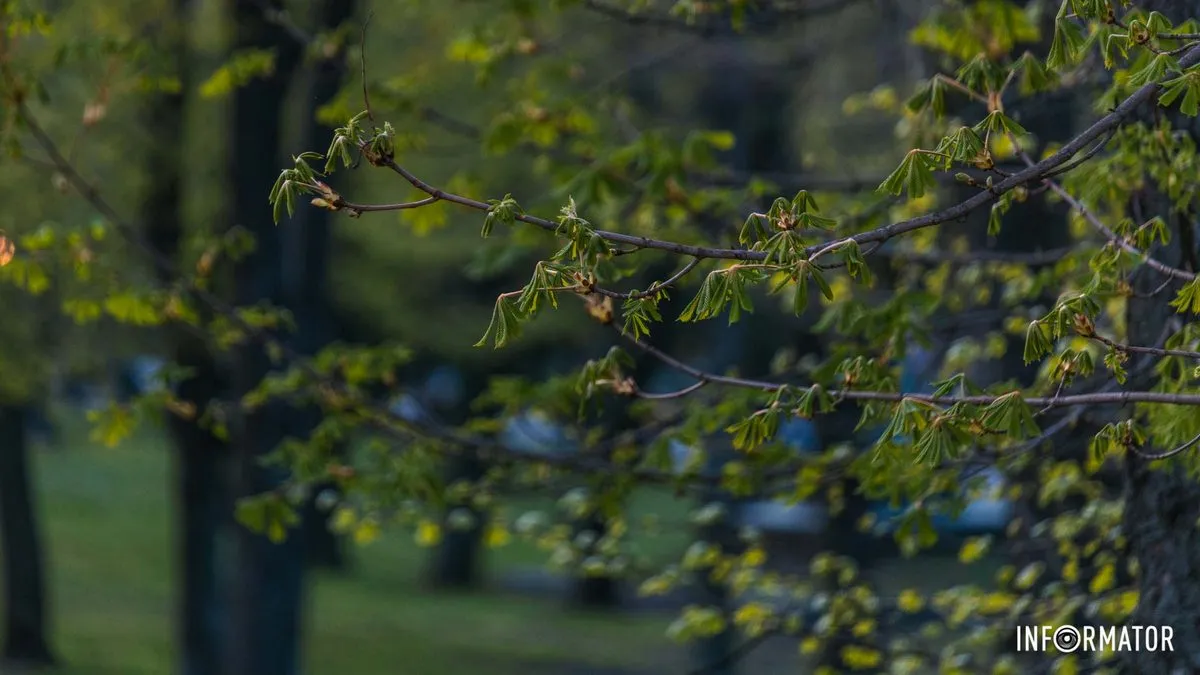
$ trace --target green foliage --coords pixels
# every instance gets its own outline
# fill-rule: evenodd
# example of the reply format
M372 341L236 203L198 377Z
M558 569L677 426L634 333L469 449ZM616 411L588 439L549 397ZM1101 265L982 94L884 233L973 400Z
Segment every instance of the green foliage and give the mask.
M128 238L113 209L56 165L54 186L74 187L88 205L86 214L21 205L4 225L17 244L0 277L23 302L20 321L4 322L5 397L30 397L45 367L34 359L6 375L61 312L86 332L113 323L130 334L182 325L201 331L218 351L262 341L279 368L239 401L191 411L165 393L95 413L95 439L114 445L154 408L193 419L224 436L232 414L280 400L320 407L323 419L309 438L288 440L271 457L292 471L288 488L241 503L238 520L278 541L296 521L295 502L315 485L333 480L347 495L335 512L336 527L364 545L399 527L425 547L480 517L493 544L514 538L540 546L552 567L577 575L632 575L650 595L708 573L735 591L809 599L822 587L821 619L811 626L766 601L743 602L731 615L691 605L666 631L683 642L734 629L751 638L776 630L849 668L938 668L948 672L1003 672L1012 665L996 647L1007 622L1061 621L1085 605L1118 622L1134 613L1141 588L1133 561L1145 554L1115 532L1127 505L1098 475L1106 464L1145 460L1159 447L1195 473L1189 438L1197 436L1200 288L1190 267L1192 236L1173 226L1195 213L1195 132L1179 123L1200 109L1195 20L1097 0L1064 0L1053 18L1037 3L985 0L937 5L909 36L938 66L905 104L887 82L845 106L900 118L901 149L879 140L873 156L903 157L874 191L897 200L816 188L818 175L851 160L815 157L816 171L792 181L741 175L724 167L721 156L746 140L663 109L660 121L625 95L591 81L590 62L613 52L581 3L511 3L475 8L420 2L399 8L387 38L423 56L404 77L368 82L361 113L348 92L324 104L323 119L341 115L325 153L300 152L266 195L280 227L304 207L362 220L341 237L342 291L381 324L400 325L407 347L339 345L302 360L275 337L295 328L288 313L266 306L227 308L203 299L223 290L213 266L250 249L243 238L201 236L170 283L135 267L88 224L98 211ZM866 532L886 524L904 556L921 555L939 542L934 516L956 514L987 487L963 468L994 467L1011 478L1008 497L1025 501L1032 519L1004 534L1048 554L1040 564L1016 559L990 582L897 596L897 612L935 607L946 633L893 642L877 635L882 599L845 556L817 555L803 581L763 571L769 557L754 532L742 532L741 550L696 540L675 560L648 560L629 535L654 529L629 517L638 486L662 482L689 499L702 481L740 498L822 502L836 519L847 510L849 486L901 510L892 523L859 522ZM466 424L447 429L396 418L368 392L409 388L402 367L434 353L445 356L481 323L479 290L496 299L474 363L486 374L508 370L501 355L524 346L544 376L493 378ZM767 323L768 374L709 371L702 365L719 347L695 324L727 314L729 324L753 317ZM857 404L860 433L800 458L776 438L784 424L799 419L822 422ZM1100 118L1077 135L1053 138L1029 112L1045 93L1089 102ZM202 100L220 97L276 68L273 52L237 53L196 90ZM560 446L534 453L496 446L495 437L519 413L569 428ZM675 2L654 20L755 27L748 2ZM481 481L445 484L442 462L463 451L487 452L495 466ZM911 393L901 365L916 347L931 348L939 335L931 394ZM1032 383L975 376L1013 350L1021 334ZM507 510L511 495L535 490L562 495L551 516ZM964 566L1009 554L989 537L957 547ZM138 65L153 60L115 30L100 52ZM9 24L18 36L54 36L54 21L25 13ZM1015 238L1037 250L1053 238L1056 254L971 249L974 244ZM134 91L171 90L171 74L125 73ZM673 391L645 391L655 366L695 383ZM18 113L8 135L13 156L40 137ZM432 126L479 151L428 153ZM111 104L90 92L77 95L88 126L104 118ZM688 107L692 82L669 82L664 107ZM797 325L820 336L820 353L795 354ZM725 516L720 505L702 504L691 525L714 526ZM605 533L585 537L569 524L586 516L602 519ZM32 83L47 74L33 57L12 66ZM407 228L368 228L382 211L396 211ZM305 47L313 58L346 38L336 31ZM61 50L57 69L75 68L92 51ZM672 440L692 449L681 471L672 459ZM727 448L734 458L709 475L705 463ZM610 12L656 12L655 8L616 2ZM970 616L985 625L966 638L956 632ZM809 186L788 200L774 182ZM955 322L989 316L982 334ZM1079 411L1104 408L1102 425ZM1070 218L1045 215L1064 202ZM611 428L622 417L636 430ZM625 349L595 347L619 339Z
M89 412L88 419L94 426L90 439L94 442L99 443L111 448L116 446L131 435L136 427L136 419L133 411L130 407L113 403L103 410Z
M489 201L490 208L485 218L481 236L485 238L489 236L497 224L507 226L511 226L515 224L517 216L521 214L520 207L510 195L506 195L503 199Z
M495 349L503 348L511 339L516 338L520 333L523 316L516 302L510 297L502 296L497 299L491 320L484 334L473 346L484 347L490 339Z
M926 192L936 186L935 172L945 166L944 155L915 149L909 151L898 167L879 185L879 191L897 195L907 193L909 198L916 199L924 196Z
M1172 106L1178 99L1180 112L1194 118L1200 111L1200 69L1194 66L1177 77L1163 82L1163 92L1159 98L1159 104L1165 107ZM1177 64L1173 70L1178 70ZM1157 56L1155 62L1159 61Z
M226 97L238 88L244 86L256 78L268 77L274 72L276 55L273 51L261 49L246 49L235 54L199 86L199 94L205 98L219 98Z
M738 321L743 312L753 312L753 306L749 293L750 288L763 282L768 276L765 270L760 267L734 266L712 272L706 277L697 294L681 313L678 320L685 322L700 321L716 317L729 309L729 324Z
M1080 24L1068 15L1069 5L1069 0L1064 0L1055 21L1053 38L1046 59L1047 69L1058 70L1072 66L1078 62L1086 47L1086 41Z
M288 529L299 524L300 519L294 508L280 495L268 494L242 500L238 503L235 513L236 521L253 531L265 533L272 542L281 542L286 538Z

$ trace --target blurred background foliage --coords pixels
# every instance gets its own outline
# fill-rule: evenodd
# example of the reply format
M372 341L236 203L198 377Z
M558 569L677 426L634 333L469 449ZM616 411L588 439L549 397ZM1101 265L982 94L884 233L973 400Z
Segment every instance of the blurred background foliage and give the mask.
M180 150L184 178L181 267L203 277L231 226L263 229L270 185L230 185L240 164L290 166L288 157L255 157L256 137L278 133L288 155L310 150L314 120L329 133L368 106L377 123L390 122L404 167L436 186L483 201L510 195L527 211L551 218L574 199L597 229L731 245L747 214L808 187L828 215L860 230L933 210L956 192L941 188L902 202L874 193L906 148L931 133L903 106L907 93L944 63L912 44L911 28L935 9L962 10L962 3L929 0L853 1L823 5L808 18L781 18L741 35L710 35L702 23L660 27L614 17L586 0L416 0L370 3L336 28L316 26L313 3L296 0L264 15L304 58L287 85L278 126L236 129L231 116L239 92L289 71L280 52L261 45L231 51L241 28L229 8L265 7L256 0L125 0L99 4L43 0L53 25L11 27L26 48L7 67L37 75L36 119L118 215L136 221L158 179L145 160L165 144ZM178 427L137 429L125 445L93 452L84 437L109 443L133 429L129 408L110 408L89 437L73 386L109 389L132 357L151 355L170 361L188 350L138 292L155 284L153 265L92 201L74 198L67 177L35 154L13 150L13 161L0 162L0 227L22 254L1 269L0 406L47 407L58 429L38 439L36 501L44 506L60 647L69 673L163 673L187 659L172 651L168 606L180 593L170 569L191 563L177 547L190 533L165 515L188 500L187 451ZM633 486L610 476L577 478L535 463L496 483L503 501L474 532L492 550L480 556L431 511L455 505L441 492L394 532L346 507L333 517L336 533L366 547L318 574L302 647L311 672L465 672L626 673L694 670L698 657L663 643L662 606L620 615L563 610L582 584L530 573L587 532L622 530L653 572L642 589L661 596L683 577L674 562L706 558L707 521L683 486ZM424 208L330 217L328 293L330 337L350 344L404 344L404 376L377 394L421 398L392 404L402 412L443 405L435 383L456 392L438 413L459 421L479 392L477 431L511 432L513 419L530 421L550 438L533 452L564 454L583 442L558 428L579 410L574 370L607 354L613 340L575 305L540 315L505 349L472 346L488 326L498 294L521 289L550 237L530 226L480 240L484 213L440 203ZM782 376L833 353L815 379L834 382L839 359L898 334L864 369L899 373L905 391L922 390L933 377L970 369L989 383L1030 378L1015 342L1025 327L1002 314L1038 308L1087 265L1065 253L1036 271L1017 263L981 267L882 255L871 262L882 283L858 289L841 273L830 280L845 303L875 334L850 336L834 311L816 337L816 311L833 306L810 287L810 311L792 315L793 299L752 292L756 312L734 326L723 317L682 331L674 320L696 289L688 284L664 305L654 344L703 368ZM843 594L817 611L852 616L838 631L874 638L874 615L860 614L849 586L898 601L901 631L923 622L926 598L950 616L939 639L968 632L963 615L998 613L1016 596L981 596L1000 564L1029 564L1028 553L990 550L993 522L978 540L927 513L905 521L897 538L855 539L920 495L968 493L960 466L916 467L906 446L889 446L891 465L862 483L893 502L869 501L841 482L817 490L824 470L875 440L851 416L781 429L781 444L758 455L772 459L799 450L815 460L786 488L797 511L747 497L766 517L797 520L816 494L834 526L783 542L788 568L756 578L767 589L803 578ZM403 463L378 438L354 438L298 471L346 479L397 512L402 489L477 479L487 468L413 442ZM1018 211L1000 237L979 219L954 232L920 231L890 250L1013 254L1085 237L1057 211ZM759 408L758 392L737 392L691 406L672 445L665 437L641 443L667 471L688 448ZM266 450L225 429L209 442L213 485L236 494ZM330 179L349 202L384 205L421 197L395 175L362 168ZM230 530L233 496L221 492L212 576L229 585L249 547ZM471 595L438 588L436 571L466 557L487 559L486 583L523 587ZM987 504L1030 506L1068 467L1014 462L1015 489ZM186 90L182 136L164 139L147 121L149 102ZM669 635L704 638L710 650L732 629L687 605ZM671 255L645 250L621 286L644 288L676 267ZM746 657L745 672L779 672L794 666L797 645L789 641ZM986 1L981 11L1027 12L1008 26L1033 43L1032 21L1053 7ZM341 90L329 100L311 100L312 85L330 58L345 66ZM819 648L801 641L802 667L826 664L848 638L840 632ZM581 486L597 489L622 516L588 522ZM543 537L519 537L521 513L558 513ZM909 346L910 331L937 327L931 352L950 344L941 363ZM738 627L763 629L763 603L751 599L736 610ZM221 354L221 369L233 380L253 374L242 355ZM648 391L672 391L686 378L657 372L640 382ZM277 231L298 232L313 210L305 199ZM175 72L166 52L181 37L188 44L184 73ZM237 210L229 192L261 193L261 209ZM941 551L910 557L936 530L949 532ZM1069 483L1102 503L1101 477ZM222 295L247 289L219 274L210 284ZM1117 333L1125 332L1121 305L1105 305ZM813 557L826 544L860 560ZM380 475L355 475L355 462L379 462ZM928 48L966 37L917 35ZM1080 111L1041 112L1068 127ZM971 589L961 599L935 593L960 583ZM293 418L276 425L281 436L305 425ZM641 420L652 406L635 402L628 417ZM181 5L189 18L182 27L167 20ZM940 672L973 672L955 660ZM975 325L967 314L995 310Z

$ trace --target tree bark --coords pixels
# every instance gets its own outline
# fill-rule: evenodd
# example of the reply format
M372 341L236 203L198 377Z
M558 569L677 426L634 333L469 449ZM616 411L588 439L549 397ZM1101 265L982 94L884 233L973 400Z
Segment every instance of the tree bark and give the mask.
M256 241L255 251L238 262L234 270L236 303L242 307L264 303L277 307L283 302L281 232L274 224L267 196L282 165L280 130L287 88L300 57L300 46L265 16L262 7L250 0L230 0L235 27L234 49L263 48L276 50L276 67L269 76L255 79L234 93L232 145L228 171L233 221L247 229ZM229 659L227 675L294 675L298 669L300 624L305 555L304 528L294 528L282 543L275 544L264 536L238 526L236 538ZM237 473L235 495L242 498L260 494L281 485L288 475L283 469L262 467L260 460L286 436L289 410L286 404L276 401L241 417L232 435ZM273 366L259 342L255 341L238 350L234 381L235 401L258 384Z
M725 628L714 635L697 639L692 646L692 671L709 675L735 675L738 671L737 656L738 632L733 626L733 599L727 584L713 579L712 569L706 567L694 571L693 583L690 592L698 606L720 609L725 619ZM715 486L705 488L702 493L703 504L719 504L725 508L725 515L714 522L697 528L697 540L719 547L723 555L736 555L742 547L738 534L739 501L727 492ZM709 443L706 449L709 453L706 471L710 476L720 475L723 466L737 456L724 438Z
M1128 539L1128 552L1140 565L1138 577L1139 603L1127 624L1171 626L1174 631L1174 651L1119 653L1120 672L1132 675L1166 675L1200 672L1200 533L1195 526L1200 515L1200 483L1177 461L1154 462L1131 452L1126 456L1126 479L1124 526ZM1142 265L1132 276L1131 284L1136 293L1127 300L1126 317L1129 343L1154 346L1167 323L1177 318L1168 304L1181 286L1177 280L1160 290L1163 278ZM1196 270L1196 226L1194 213L1173 213L1168 200L1149 191L1131 206L1131 216L1147 219L1160 214L1171 227L1171 242L1153 247L1149 254L1168 265ZM1200 14L1199 0L1148 0L1141 5L1148 11L1161 11L1175 20ZM1188 130L1194 139L1200 138L1197 121L1169 112L1174 128ZM1152 374L1144 378L1130 378L1126 388L1147 387ZM1146 110L1141 119L1150 121L1159 110Z
M479 588L482 583L482 519L480 514L466 504L452 504L447 504L447 514L454 509L464 508L474 517L473 526L456 528L444 527L442 540L434 551L429 570L429 582L432 588L465 590ZM445 472L448 486L460 481L473 483L483 478L487 467L481 459L472 453L463 454L446 460Z
M1173 651L1143 651L1119 653L1120 672L1132 675L1170 675L1200 672L1200 532L1195 524L1200 520L1200 484L1178 460L1152 461L1130 450L1125 459L1126 477L1123 528L1128 538L1128 554L1137 560L1140 568L1137 578L1139 602L1127 625L1169 626L1174 630ZM1131 278L1134 294L1127 301L1128 340L1131 344L1154 345L1175 314L1168 303L1182 284L1175 280L1163 291L1161 276L1144 265ZM1140 200L1142 216L1163 215L1172 227L1172 240L1149 253L1158 260L1175 267L1187 268L1194 251L1192 218L1181 214L1171 214L1168 199L1149 193ZM1145 389L1153 385L1151 373L1143 377L1131 377L1125 388ZM1160 452L1166 448L1143 449L1147 453Z
M183 675L218 675L221 651L220 629L222 605L218 591L216 544L223 522L222 511L227 509L228 499L222 479L222 464L228 457L228 446L196 421L207 405L224 393L223 379L216 363L204 342L177 325L167 330L166 343L174 361L193 373L177 387L176 397L195 408L198 417L190 420L172 415L166 423L176 450L171 493L176 497L176 568L178 577L175 631ZM163 285L175 282L166 265L177 262L184 233L182 147L169 139L182 139L185 133L186 95L191 82L185 30L191 7L189 0L175 0L171 19L159 35L159 48L182 83L178 93L158 92L144 106L144 126L153 140L147 158L147 171L150 181L142 201L142 215L149 242L160 259L158 278Z
M313 355L333 341L334 321L328 293L328 263L330 247L330 213L322 209L307 208L299 210L282 236L281 244L285 253L282 265L284 303L293 312L298 330L289 342L299 354ZM315 121L317 109L337 95L345 75L345 59L341 56L323 60L316 65L307 84L308 95L303 98L310 104L303 111L301 138L305 148L324 148L328 146L333 130ZM346 568L346 556L341 539L330 530L329 515L316 508L315 498L324 490L336 490L336 485L329 483L316 486L302 513L307 545L306 558L311 565L340 571ZM322 30L332 30L352 17L355 7L354 0L324 0L315 4L316 21ZM293 412L289 417L288 434L298 438L307 438L320 422L320 411L314 405Z
M36 502L31 483L27 429L27 411L22 405L2 405L0 409L0 541L3 545L4 599L4 639L0 660L23 666L53 666L56 661L49 644L48 631L48 602L44 572L44 558L36 514Z
M487 515L467 503L447 503L443 516L445 522L454 509L464 509L473 517L470 527L449 527L444 521L442 540L432 552L426 577L431 588L467 590L477 589L483 585L484 556L483 533ZM422 403L444 424L454 425L464 423L470 414L470 402L483 390L488 374L460 373L463 378L463 395L459 401L441 400L440 405L434 400L427 400ZM473 453L469 452L446 458L443 470L447 487L458 481L473 483L482 479L486 473L487 465L484 459ZM427 396L426 399L441 399Z
M714 41L713 67L699 92L698 109L703 111L703 123L709 128L733 132L736 140L733 148L723 160L728 167L743 172L783 171L792 163L785 113L789 99L786 87L771 76L758 73L746 37L730 37ZM710 570L697 570L692 591L701 605L717 608L725 614L727 627L718 634L698 640L693 651L694 669L713 675L731 675L739 670L735 653L738 637L732 621L734 601L726 584L712 579ZM728 328L710 328L717 333L706 344L716 345L708 354L713 372L722 372L731 365L744 366L747 358L755 356L750 348L755 335L762 336L765 330L752 330L749 323L743 322ZM735 554L742 546L738 534L740 522L738 500L723 490L712 488L703 493L704 501L724 505L727 515L714 523L699 528L697 538L720 547L725 554ZM722 466L737 457L725 438L710 440L708 470L719 476ZM764 320L750 314L750 320Z
M1196 526L1200 513L1200 485L1178 462L1161 468L1134 455L1127 459L1127 491L1123 526L1129 538L1130 553L1139 561L1139 603L1126 625L1169 626L1173 631L1173 651L1129 651L1119 653L1121 672L1130 675L1171 675L1200 672L1200 533Z

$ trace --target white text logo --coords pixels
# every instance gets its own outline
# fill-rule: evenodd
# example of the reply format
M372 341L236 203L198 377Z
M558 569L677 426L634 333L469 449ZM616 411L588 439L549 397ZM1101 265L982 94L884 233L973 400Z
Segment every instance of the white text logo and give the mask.
M1173 638L1174 630L1169 626L1084 626L1078 627L1067 625L1055 628L1047 625L1029 625L1017 627L1017 652L1048 651L1052 645L1059 653L1071 653L1076 651L1097 652L1174 651Z

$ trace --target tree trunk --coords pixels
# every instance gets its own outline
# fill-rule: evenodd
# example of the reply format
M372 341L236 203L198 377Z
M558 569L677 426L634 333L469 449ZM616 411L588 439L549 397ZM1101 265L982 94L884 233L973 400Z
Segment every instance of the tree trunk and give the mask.
M330 212L320 209L306 208L298 211L283 235L282 247L285 253L282 265L284 304L292 310L298 328L290 343L299 354L312 355L332 342L334 320L327 291L327 271L330 246ZM318 123L315 118L318 107L336 97L345 74L345 60L341 56L320 61L313 70L304 99L309 105L303 112L301 139L306 148L324 148L328 146L333 130ZM315 500L322 491L337 489L333 483L317 485L301 513L307 545L306 558L311 565L340 571L345 569L346 556L341 539L330 530L329 513L317 509ZM352 17L355 5L354 0L325 0L314 7L321 30L333 30ZM297 438L307 438L320 422L320 411L313 405L289 415L288 433Z
M713 42L715 67L699 92L698 108L704 112L703 123L710 128L729 131L735 135L735 146L725 159L726 166L741 172L774 171L787 169L790 157L785 118L787 95L780 83L757 73L745 37L731 37ZM693 651L694 668L711 675L731 675L738 670L734 652L738 638L732 620L734 601L726 584L712 579L710 569L697 570L692 590L699 604L719 609L725 614L727 628L717 634L697 641ZM697 533L698 539L718 546L727 554L734 553L739 545L738 501L723 490L712 488L703 493L704 502L723 504L727 515L712 524L701 527ZM743 323L729 328L710 328L717 333L707 344L718 345L710 355L713 372L722 372L731 365L743 365L752 332ZM718 476L723 465L736 457L725 437L709 443L708 470Z
M1137 560L1140 568L1138 576L1139 603L1126 625L1171 626L1174 651L1151 651L1122 652L1118 655L1121 672L1131 675L1170 675L1200 672L1200 532L1195 524L1200 520L1200 484L1178 460L1152 461L1134 452L1126 453L1126 484L1123 526L1128 539L1128 554ZM1127 301L1128 341L1137 345L1155 345L1164 327L1177 318L1168 301L1175 296L1181 284L1174 280L1166 290L1159 289L1163 277L1144 265L1131 278L1134 294ZM1140 210L1145 218L1160 214L1173 226L1171 243L1150 252L1154 258L1172 267L1187 268L1194 248L1191 218L1169 213L1169 200L1155 195L1147 195ZM1130 378L1125 388L1148 389L1153 385L1153 374ZM1158 448L1143 450L1152 454L1166 449Z
M219 631L222 609L218 590L216 544L223 519L222 512L229 501L221 477L221 465L228 456L227 446L194 420L171 415L167 423L175 448L175 465L172 479L177 511L176 562L179 576L175 627L183 675L219 675L221 647ZM144 107L144 126L153 140L147 158L148 189L142 200L142 216L148 239L161 261L157 276L163 285L175 282L165 264L177 262L184 233L182 155L180 143L161 140L183 138L185 126L186 93L190 85L187 38L183 28L188 24L190 1L176 0L172 20L159 36L162 57L169 59L182 84L178 93L159 92ZM173 360L193 374L178 386L177 398L195 407L199 416L209 403L224 392L220 371L204 342L179 326L171 326L166 337Z
M692 644L692 672L708 675L733 675L738 671L736 654L737 642L737 631L733 626L733 600L727 584L713 579L712 568L705 567L694 571L693 585L690 590L696 604L702 607L716 608L723 613L726 627L715 635L698 639ZM741 545L738 535L738 500L725 491L715 487L706 487L702 493L702 503L723 505L725 512L724 516L697 529L697 540L719 547L724 555L737 554ZM720 475L723 465L736 458L736 454L723 438L720 446L711 441L706 449L709 454L705 472L710 476Z
M604 610L619 607L621 599L619 578L607 575L582 575L573 580L568 598L568 605L576 608L592 610ZM606 520L600 513L594 512L573 523L573 535L576 537L584 532L590 532L592 541L597 542L607 533ZM584 556L588 555L593 551L589 550Z
M447 514L455 509L466 509L474 518L472 526L452 528L443 523L443 539L434 551L429 570L429 583L433 588L466 590L480 587L482 580L482 530L481 515L467 505L450 503L447 507ZM472 453L462 453L446 460L447 486L459 481L473 483L483 478L486 468L484 462Z
M1126 624L1171 626L1174 631L1174 652L1156 651L1124 652L1118 655L1121 672L1133 675L1151 675L1200 672L1200 536L1196 524L1200 514L1200 482L1176 461L1154 462L1127 452L1124 525L1128 538L1128 553L1139 562L1138 586L1140 602ZM1173 281L1163 290L1161 276L1142 265L1132 276L1133 295L1127 299L1126 322L1130 344L1155 345L1163 328L1177 317L1167 303L1176 295L1181 283ZM1171 242L1153 247L1149 254L1167 265L1196 270L1195 259L1197 255L1195 213L1172 213L1169 201L1160 195L1148 194L1133 203L1132 216L1147 219L1160 214L1171 227ZM1161 11L1174 18L1196 15L1200 10L1200 0L1148 0L1141 5L1148 11ZM1168 112L1175 128L1188 130L1194 140L1200 136L1195 120ZM1152 374L1142 378L1130 378L1126 388L1148 388ZM1147 110L1140 119L1149 120L1161 110Z
M488 514L484 513L465 502L455 503L446 503L443 515L443 534L441 542L431 552L424 575L426 583L433 589L446 589L471 590L480 588L484 581L484 553L483 534ZM461 371L452 365L445 373L457 383L438 383L438 368L425 376L424 395L419 397L422 406L434 416L439 424L456 425L464 423L471 415L470 404L484 389L491 372ZM444 458L443 474L446 486L459 482L475 483L486 475L487 462L473 452L465 452ZM457 509L463 509L473 517L469 527L449 527L449 514ZM437 391L447 384L449 389L458 391Z
M235 266L236 303L241 307L267 302L276 307L283 301L281 231L273 223L270 205L265 198L282 166L280 127L289 82L300 57L299 47L281 28L267 20L261 7L249 0L230 0L236 29L233 49L263 48L276 50L276 68L269 76L253 80L234 93L232 145L228 171L233 221L246 228L255 239L256 249ZM228 675L294 675L297 671L305 548L303 527L291 530L284 541L277 544L240 526L236 528L236 544ZM274 449L285 436L290 411L285 403L275 401L242 416L233 434L237 469L236 497L249 497L276 488L286 479L286 471L261 466L262 457ZM234 380L235 401L257 385L272 365L258 340L239 349Z
M442 540L430 557L427 579L432 588L465 590L479 588L483 582L483 533L487 515L474 508L468 503L448 503L445 508ZM463 394L458 396L423 396L423 404L443 423L452 425L464 423L470 414L470 403L484 388L487 375L470 373L461 382ZM468 452L445 458L444 472L447 487L458 481L473 483L483 478L487 468L486 462L474 453ZM469 527L449 527L448 516L456 509L464 509L473 517ZM437 386L432 372L425 384L426 394L433 394ZM457 370L454 376L461 377Z
M23 406L3 405L0 409L0 540L3 546L5 629L0 661L27 666L50 666L56 662L49 645L46 588L43 553L39 537L35 500L31 483L26 422L28 413Z
M1131 454L1127 460L1127 492L1123 527L1128 534L1130 552L1139 561L1139 603L1126 625L1168 626L1173 629L1173 651L1127 651L1119 653L1121 672L1130 675L1170 675L1200 672L1200 532L1195 525L1200 515L1200 485L1178 462L1162 468Z
M222 464L228 453L227 445L193 422L175 418L169 425L176 448L176 461L173 479L177 503L177 568L180 579L178 588L177 631L183 675L218 675L222 644L221 626L224 607L217 583L217 541L229 502L222 478ZM196 375L180 386L179 398L199 407L219 394L210 355L197 353L193 356L182 355L177 359L181 366L195 368Z

